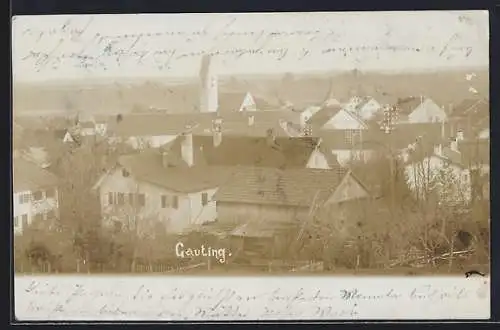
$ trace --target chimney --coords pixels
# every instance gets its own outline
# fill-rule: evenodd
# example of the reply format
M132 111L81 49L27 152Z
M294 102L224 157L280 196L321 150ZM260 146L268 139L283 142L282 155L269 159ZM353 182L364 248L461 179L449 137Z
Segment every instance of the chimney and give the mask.
M181 153L182 159L186 162L189 167L193 166L194 162L193 138L192 132L189 126L188 125L188 129L183 135L183 139L181 143Z
M423 97L424 96L420 95L420 104L424 103L423 102Z
M249 126L253 126L254 125L254 121L255 121L254 115L250 115L249 117L248 115L248 124Z
M213 121L213 126L212 130L213 136L213 141L214 147L218 147L221 144L222 140L222 119L220 118L218 118Z
M440 144L436 145L434 147L434 154L438 156L442 156L442 145Z

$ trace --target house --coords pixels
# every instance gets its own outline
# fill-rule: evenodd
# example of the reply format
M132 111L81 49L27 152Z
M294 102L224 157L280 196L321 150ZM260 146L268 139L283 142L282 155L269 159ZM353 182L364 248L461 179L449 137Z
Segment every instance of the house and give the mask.
M194 225L215 220L216 216L215 202L211 199L216 189L223 181L227 171L213 167L188 165L185 160L177 158L171 154L164 154L152 149L133 155L120 156L116 166L102 177L93 188L99 191L104 226L123 227L147 233L150 229L154 231L161 228L172 233L179 233Z
M367 125L367 129L356 130L336 129L319 131L318 136L322 142L322 149L324 154L334 154L341 165L346 166L353 160L360 160L364 162L368 161L378 154L393 154L397 156L402 155L416 143L432 145L437 142L447 140L450 136L448 126L443 126L443 123L432 123L410 124L396 124L393 130L386 132L376 125L373 124Z
M445 110L429 98L425 97L408 97L410 98L400 99L396 104L398 111L398 122L420 123L439 122L447 120L447 115Z
M53 174L43 169L21 157L14 157L13 162L13 204L14 230L15 234L22 234L28 227L33 226L44 225L44 222L50 225L52 221L58 217L59 198L58 197L58 178Z
M225 181L227 177L242 166L248 166L278 168L305 168L316 143L313 139L277 139L233 136L224 137L216 136L197 136L188 131L160 148L145 150L139 153L120 157L115 167L100 178L94 187L99 192L104 224L120 226L125 223L135 227L140 220L142 225L158 220L163 227L170 232L183 232L192 226L216 220L215 205L212 197L215 192Z
M368 126L362 118L361 118L355 113L347 108L343 107L332 116L320 129L327 130L332 130L330 129L336 130L340 129L349 130L353 130L357 131L361 130L368 129Z
M480 99L466 99L452 109L450 116L450 120L456 128L464 131L467 138L473 138L478 137L482 139L489 139L489 104L487 101Z
M234 226L229 235L236 241L237 249L244 251L238 256L240 260L245 257L264 258L279 258L281 253L286 253L291 244L290 238L296 238L299 232L299 228L308 221L320 209L327 206L347 205L351 202L363 200L369 198L369 194L365 187L350 173L327 170L303 169L282 170L269 168L241 168L233 174L226 184L221 186L214 196L216 203L218 218L217 223Z

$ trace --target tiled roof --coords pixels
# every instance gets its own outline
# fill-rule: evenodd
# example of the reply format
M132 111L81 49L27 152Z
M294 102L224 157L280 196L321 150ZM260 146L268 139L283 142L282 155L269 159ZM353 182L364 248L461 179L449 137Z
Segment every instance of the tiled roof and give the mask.
M231 174L232 168L199 166L188 167L180 161L177 162L177 166L167 167L163 166L161 153L156 150L150 150L137 154L122 156L119 158L118 163L129 171L133 177L137 180L146 182L163 187L170 190L184 193L193 192L216 187L223 182Z
M197 134L204 135L211 134L211 130L213 126L213 121L217 118L222 118L222 130L231 134L231 132L238 132L242 135L250 135L263 136L265 132L269 128L279 128L279 119L297 121L299 114L289 111L255 111L250 113L244 112L230 112L222 114L210 113L159 114L157 113L124 114L121 121L114 120L110 124L108 129L110 133L120 137L141 136L170 135L176 135L186 130L186 126L196 126L193 131ZM248 123L248 116L254 116L254 125L250 126Z
M283 168L301 168L305 167L318 141L316 138L285 138L277 137L274 143L270 143L270 140L266 137L228 136L223 135L221 144L216 147L214 145L212 136L201 136L193 135L193 150L196 152L195 157L195 164L201 162L213 166L253 166ZM177 155L181 155L180 144L184 136L179 136L172 145L171 150Z
M387 148L402 149L418 141L422 144L434 144L443 141L442 134L442 125L439 123L420 123L416 124L399 124L388 134L384 132L381 128L374 126L360 132L361 136L360 141L354 147L346 141L346 135L348 130L321 130L318 134L329 148L339 150L346 150L355 148L362 149L370 149ZM445 126L445 134L444 138L447 142L451 135L449 126Z
M274 205L304 207L310 207L318 193L317 201L323 201L335 191L344 176L333 170L300 169L286 170L282 170L271 168L262 168L254 167L252 168L239 168L224 185L220 187L214 197L217 202L229 202L268 205Z
M13 192L31 191L56 186L58 183L58 178L50 172L41 168L35 164L19 157L15 157L13 160Z
M116 121L111 124L110 125L108 130L113 134L120 137L143 136L170 135L175 135L185 131L187 126L191 126L199 124L205 127L211 127L215 114L209 113L202 114L198 113L187 113L183 114L124 114L121 121Z

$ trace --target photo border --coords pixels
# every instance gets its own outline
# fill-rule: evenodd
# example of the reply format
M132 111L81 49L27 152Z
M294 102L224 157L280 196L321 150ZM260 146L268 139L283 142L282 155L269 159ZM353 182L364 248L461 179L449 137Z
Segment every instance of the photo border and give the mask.
M160 1L128 0L124 1L114 0L103 1L95 0L82 1L18 0L12 0L12 15L84 14L109 13L113 14L140 13L223 12L288 11L323 11L386 10L449 10L472 9L490 10L490 115L491 127L496 127L500 124L494 109L500 109L500 95L491 91L500 90L498 73L500 68L500 45L499 41L500 21L500 7L484 1L448 1L446 6L442 1L439 5L432 1L419 1L418 5L409 3L405 4L394 1L376 2L376 8L367 1L334 6L326 6L320 2L308 1L306 6L303 2L297 1L292 2L288 1L270 8L268 2L264 1L260 3L254 2L252 8L236 2L230 3L226 6L210 4L199 1L184 1L173 3L167 3ZM499 300L500 292L500 261L498 257L500 249L500 225L491 220L491 250L490 254L491 264L491 320L499 321L500 315L500 304ZM8 272L10 280L10 303L12 307L10 313L11 324L51 324L59 322L25 322L15 321L13 307L14 294L13 289L14 274L13 269L13 248L12 250L13 235L10 221L6 221L8 226L4 235L8 235L4 241L9 246L3 251L9 251L10 268L4 267ZM213 321L204 321L188 322L182 321L162 322L153 322L157 324L172 323L190 324L209 323L236 323L247 324L256 322L240 321L223 322ZM8 120L4 122L10 126L4 131L10 134L6 141L11 141L12 131L11 123L12 119L12 92L10 89ZM152 322L64 322L72 324L144 324ZM364 323L365 321L358 320L341 322L337 321L305 321L309 323L335 324L344 323ZM496 206L495 198L498 187L494 184L491 188L492 205ZM257 323L280 323L295 324L300 322L290 321L261 321ZM494 150L496 130L491 130L492 137L491 151ZM10 204L8 210L12 209L12 180L9 187ZM9 149L9 173L11 173L12 159L12 150ZM491 218L496 219L497 211L496 207L491 207ZM397 323L425 323L421 321L405 321ZM456 322L448 320L425 322L426 323L447 322ZM12 67L10 73L9 84L12 88ZM494 183L496 177L494 170L490 182ZM473 322L488 323L482 320L472 321L462 321L468 323ZM492 152L492 163L495 163L496 153ZM395 321L386 322L374 321L374 323L396 323ZM10 219L12 211L5 218ZM12 179L12 173L8 177Z

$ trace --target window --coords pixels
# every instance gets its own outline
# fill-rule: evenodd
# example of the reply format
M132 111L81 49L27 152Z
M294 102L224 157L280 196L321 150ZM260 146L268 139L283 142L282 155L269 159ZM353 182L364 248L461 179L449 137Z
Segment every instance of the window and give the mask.
M19 225L19 217L17 216L15 217L14 218L14 227L18 227Z
M175 196L161 195L161 207L164 208L172 208L177 209L178 207L178 196Z
M108 203L109 205L113 205L114 203L114 194L111 192L109 192L108 195Z
M351 145L353 144L353 130L345 130L344 135L345 143Z
M129 173L126 169L122 169L122 176L125 177L129 177L130 174Z
M140 207L141 206L145 206L145 195L143 194L137 194L137 201Z
M134 215L127 215L126 218L127 222L127 226L130 228L135 228L136 222L136 216Z
M30 193L24 193L19 195L19 203L21 204L25 204L30 202Z
M124 205L125 203L125 194L123 193L118 193L117 196L117 204L120 205Z
M201 198L201 202L203 206L207 205L208 203L208 194L206 193L202 193Z
M33 198L35 201L39 201L42 200L43 196L43 192L41 191L35 191L33 194Z
M56 190L54 189L47 189L45 193L46 194L46 198L54 198L56 194Z

